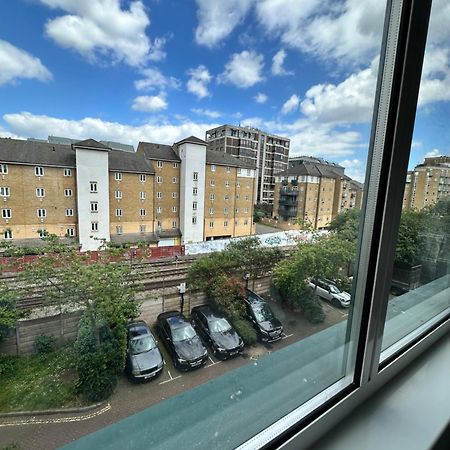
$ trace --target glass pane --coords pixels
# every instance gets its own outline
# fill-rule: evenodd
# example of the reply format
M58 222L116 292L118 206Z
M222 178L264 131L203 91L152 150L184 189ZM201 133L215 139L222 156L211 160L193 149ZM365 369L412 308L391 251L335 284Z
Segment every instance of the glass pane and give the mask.
M419 100L408 172L405 185L401 221L396 246L396 254L382 348L382 360L399 348L412 337L426 327L428 322L450 311L450 154L450 134L448 123L450 118L449 75L450 71L449 44L450 32L445 24L450 18L448 7L444 2L433 2L429 32L419 94Z

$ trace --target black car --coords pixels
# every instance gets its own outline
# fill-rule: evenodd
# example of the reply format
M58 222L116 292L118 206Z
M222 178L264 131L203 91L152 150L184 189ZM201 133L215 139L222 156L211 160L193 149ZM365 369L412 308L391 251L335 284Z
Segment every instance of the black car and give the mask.
M163 369L164 361L155 339L148 326L144 321L137 321L127 325L127 352L125 369L129 378L135 381L141 381L153 378L160 374Z
M170 353L176 368L182 370L189 370L200 366L206 362L208 357L207 351L192 325L179 311L171 311L160 314L157 319L158 327L158 332Z
M225 359L238 354L242 351L244 344L241 338L227 320L227 319L215 312L208 305L194 307L190 313L201 336L210 344L215 356L221 359Z
M264 300L264 299L252 291L247 288L247 296L245 300L247 313L249 319L257 331L260 339L263 342L273 342L281 339L283 331L283 327L280 321L276 318L269 305Z

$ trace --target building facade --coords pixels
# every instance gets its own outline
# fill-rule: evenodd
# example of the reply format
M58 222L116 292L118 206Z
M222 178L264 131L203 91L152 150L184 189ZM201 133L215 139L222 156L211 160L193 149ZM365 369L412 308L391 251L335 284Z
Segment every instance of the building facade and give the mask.
M314 229L322 229L327 228L332 219L342 211L353 208L361 208L363 188L362 184L350 178L344 174L344 168L334 163L328 162L320 158L304 157L297 157L289 160L289 169L277 175L272 217L278 220L310 227Z
M256 128L225 125L206 131L206 140L208 144L208 149L229 154L238 158L243 161L256 167L256 179L254 185L254 191L253 195L255 203L260 203L273 204L275 189L275 176L288 168L288 164L290 144L290 139L265 132Z
M403 202L403 209L413 209L420 210L427 206L431 206L442 198L450 195L450 156L438 156L440 157L425 158L424 163L417 165L413 171L408 172L405 187Z
M54 144L49 142L0 139L0 239L10 240L20 245L39 245L43 236L51 234L78 244L83 251L98 249L103 240L121 243L146 242L151 245L162 246L220 238L249 235L253 233L253 193L255 173L254 167L229 155L208 151L206 142L192 136L172 146L141 142L136 153L112 149L93 139L67 144Z

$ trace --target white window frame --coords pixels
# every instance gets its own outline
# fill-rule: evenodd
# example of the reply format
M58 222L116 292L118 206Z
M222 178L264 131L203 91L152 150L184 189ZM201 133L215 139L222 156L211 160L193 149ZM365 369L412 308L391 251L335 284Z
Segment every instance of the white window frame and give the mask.
M45 196L45 188L36 188L36 197L39 198L44 198ZM40 195L41 194L43 195Z
M177 177L172 177L172 183L174 183L174 184L178 182L178 181Z
M93 213L98 213L98 202L96 201L91 201L90 204L90 212Z
M176 162L174 162L172 166L174 168L178 168L178 163Z
M47 213L45 208L41 208L37 209L37 217L40 218L45 218L47 217Z
M227 180L225 182L225 187L230 187L230 182L231 181Z
M215 199L215 194L211 193L209 197L210 201L214 201Z
M163 161L159 160L157 162L157 167L159 168L163 168Z
M66 235L69 237L74 237L76 236L75 229L74 227L70 227L66 229Z
M122 172L115 172L115 181L121 181L123 180L123 176Z
M11 229L8 229L4 231L3 235L5 240L9 240L13 239L13 233Z
M123 212L122 208L116 208L115 211L115 216L117 217L121 217L123 216Z
M197 224L197 218L198 217L194 216L192 218L192 223L193 225Z
M212 207L209 208L209 213L210 215L214 215L214 208Z
M142 233L146 233L146 225L144 224L140 224L139 227L139 232Z
M176 220L173 220L172 223L172 229L176 229L178 226L178 224Z
M162 207L160 206L159 205L156 209L156 213L159 214L163 213L162 212Z
M8 174L8 165L4 163L1 163L0 166L0 175L4 175Z
M9 208L6 208L2 209L2 218L5 219L11 219L12 217L12 210Z
M140 174L140 182L146 182L147 178L146 174Z
M157 176L156 178L156 182L160 184L163 182L163 177L161 176Z
M73 192L72 189L68 188L65 188L64 191L64 196L67 197L72 197Z
M119 200L122 199L122 191L118 190L116 190L115 193L115 198Z
M9 197L10 195L10 187L5 186L1 186L3 187L0 187L0 196L3 197Z
M35 176L39 177L43 177L45 172L44 167L40 166L36 166L35 169Z
M172 212L175 213L177 212L177 207L176 206L172 206Z
M178 195L177 192L172 192L172 198L175 199L176 199Z
M198 172L193 172L193 181L198 181L198 174L199 176Z
M99 225L97 221L92 221L91 224L91 231L94 232L98 232L99 227L97 226Z
M214 172L216 171L216 165L212 164L214 165L211 165L211 171Z
M198 202L197 201L193 201L192 204L192 208L193 210L197 210L198 206Z
M116 225L116 234L118 235L122 235L123 233L123 226L121 225Z
M140 215L141 217L145 217L146 215L146 210L145 208L141 208L140 211Z
M141 200L145 200L146 198L146 193L145 191L141 191L140 194L140 198Z
M98 183L95 181L90 181L90 193L98 193Z
M65 211L65 215L66 217L70 217L74 216L74 210L71 208L66 208Z
M158 191L157 193L157 197L158 199L162 199L163 197L162 192Z
M210 185L211 187L215 187L215 179L211 179L210 181Z
M71 169L67 168L65 168L64 171L64 177L71 177L72 175L72 173Z
M193 195L196 196L198 195L198 189L197 187L193 187Z
M214 222L215 221L211 220L209 222L209 228L214 228Z

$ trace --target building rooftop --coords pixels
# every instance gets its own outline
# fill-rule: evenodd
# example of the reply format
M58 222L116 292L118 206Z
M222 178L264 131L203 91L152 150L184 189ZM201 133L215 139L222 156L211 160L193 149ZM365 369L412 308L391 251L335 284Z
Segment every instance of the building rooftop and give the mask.
M110 151L111 149L103 144L91 138L85 140L72 143L72 147L75 148L82 148L93 149L97 150Z
M191 136L180 141L175 144L176 145L180 145L184 143L191 143L205 145L206 147L207 143L207 142L201 139L191 135Z
M143 153L147 159L160 160L179 162L182 161L174 150L173 146L162 144L143 142L139 142L137 150L139 152L143 152Z

